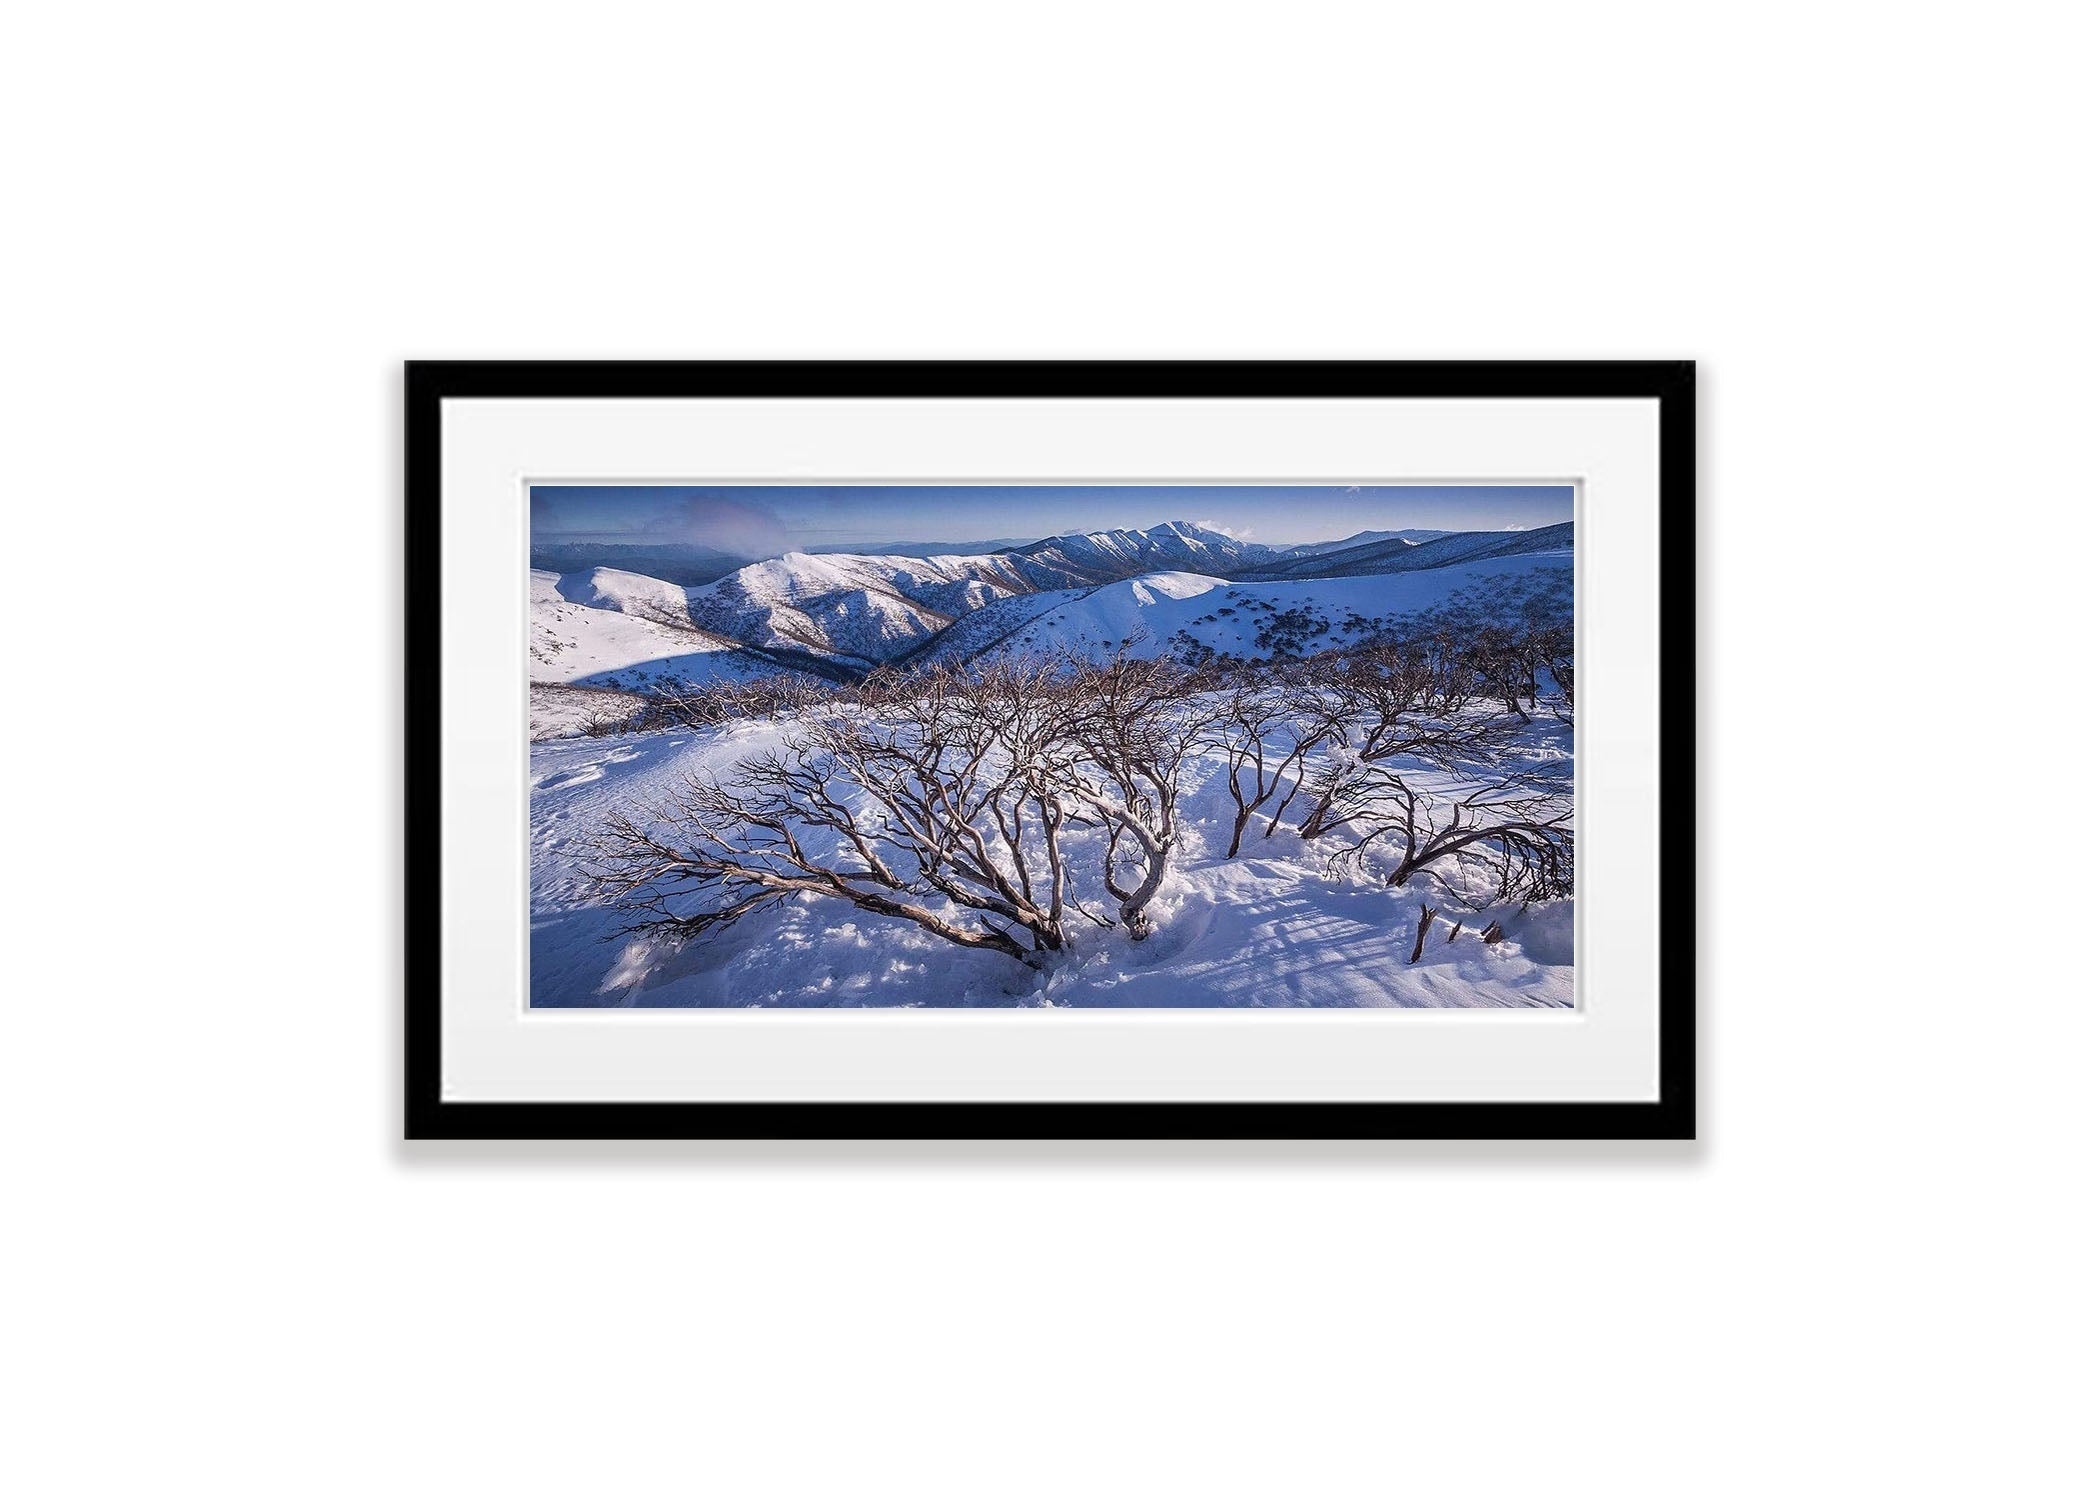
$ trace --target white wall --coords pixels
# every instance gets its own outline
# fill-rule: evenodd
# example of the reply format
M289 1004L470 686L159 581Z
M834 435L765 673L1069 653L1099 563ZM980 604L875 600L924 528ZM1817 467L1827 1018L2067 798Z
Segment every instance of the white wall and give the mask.
M5 351L10 1033L5 1049L7 1489L25 1495L1478 1494L2069 1493L2081 1478L2092 1352L2090 1094L2095 1035L2082 731L2093 534L2092 41L2074 7L2004 3L1975 18L1898 6L1128 7L439 6L42 8L9 25ZM1703 1143L1675 1147L406 1149L396 1143L398 361L409 356L882 355L1684 356L1702 361Z

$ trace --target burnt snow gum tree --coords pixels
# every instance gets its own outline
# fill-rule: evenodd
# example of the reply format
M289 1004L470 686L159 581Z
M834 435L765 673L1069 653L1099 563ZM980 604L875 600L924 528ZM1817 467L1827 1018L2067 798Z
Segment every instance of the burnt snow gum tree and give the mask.
M1281 792L1265 833L1273 834L1303 781L1307 757L1320 746L1341 740L1341 701L1316 683L1278 685L1269 671L1241 668L1232 674L1218 704L1206 742L1225 762L1225 784L1235 809L1227 858L1239 856L1250 823Z
M1573 893L1573 848L1571 787L1543 780L1509 776L1439 800L1426 797L1390 768L1378 765L1351 782L1343 822L1362 832L1332 858L1335 864L1351 861L1367 865L1374 849L1393 858L1384 884L1396 888L1424 871L1456 901L1475 908L1499 900L1543 901Z
M1066 760L1064 785L1074 800L1101 820L1109 830L1103 861L1103 885L1118 904L1119 921L1134 939L1144 940L1153 928L1147 910L1166 877L1178 833L1177 816L1182 768L1209 728L1216 713L1207 691L1213 684L1206 675L1159 659L1133 660L1119 658L1100 668L1070 662L1060 678L1070 708L1065 720L1073 754Z
M778 902L813 897L907 923L961 948L991 950L1041 972L1069 950L1071 921L1119 927L1137 942L1154 932L1151 909L1174 866L1188 765L1201 752L1217 761L1234 810L1226 859L1239 857L1258 815L1267 810L1266 840L1302 791L1314 804L1297 837L1334 841L1329 873L1354 866L1397 888L1424 872L1459 906L1551 900L1573 891L1572 785L1564 769L1514 774L1495 770L1518 728L1492 688L1483 701L1477 637L1460 650L1394 642L1282 664L1236 662L1193 667L1159 659L1013 661L876 676L856 687L782 693L751 684L660 699L670 724L714 727L741 715L766 714L791 725L777 748L740 759L721 777L687 777L664 806L612 812L590 844L585 872L592 895L626 915L621 928L671 950ZM1074 831L1094 833L1096 882L1074 878ZM1087 907L1080 886L1093 885L1111 916Z
M585 871L596 894L633 917L624 930L677 944L788 898L803 895L843 901L869 913L904 920L961 947L991 949L1037 969L1066 947L1066 920L1073 911L1063 841L1071 750L1066 728L1070 690L1045 667L1006 667L972 675L936 669L907 684L870 683L857 695L804 711L780 749L745 759L720 781L689 778L669 804L646 815L611 816Z
M1119 660L1103 668L1068 660L964 670L936 666L908 678L885 677L819 708L804 708L780 749L742 760L721 780L688 779L668 804L645 814L616 811L595 840L586 873L594 896L631 915L621 930L675 945L793 896L828 898L910 923L961 947L992 949L1040 970L1066 949L1069 918L1121 926L1138 941L1153 931L1149 910L1171 868L1183 765L1216 718L1205 678L1163 661ZM1073 896L1068 831L1075 828L1104 830L1100 885L1115 906L1113 919L1089 910ZM680 712L698 713L689 694Z

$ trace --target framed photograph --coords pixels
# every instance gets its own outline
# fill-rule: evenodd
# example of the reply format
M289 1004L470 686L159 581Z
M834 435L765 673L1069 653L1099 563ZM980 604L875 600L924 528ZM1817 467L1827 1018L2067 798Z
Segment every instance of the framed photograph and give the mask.
M411 363L406 370L407 824L406 1127L409 1137L1691 1137L1694 1133L1693 367L1688 363L1017 363Z

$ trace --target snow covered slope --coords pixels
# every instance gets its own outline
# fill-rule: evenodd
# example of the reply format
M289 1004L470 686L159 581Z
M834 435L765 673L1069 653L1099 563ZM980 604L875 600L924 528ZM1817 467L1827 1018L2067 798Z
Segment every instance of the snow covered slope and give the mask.
M743 568L713 584L688 591L685 606L691 623L767 649L803 651L857 670L911 654L956 620L1012 597L1109 582L1164 569L1235 569L1269 558L1271 552L1192 523L1171 521L1146 531L1118 530L1054 537L1005 553L930 556L793 553ZM611 606L654 619L671 604L624 587L613 593Z
M1185 618L1193 618L1202 608L1192 602L1230 587L1225 579L1184 572L1151 573L1086 591L1010 633L986 654L993 655L1059 655L1071 653L1103 661L1126 649L1138 656L1160 655L1166 641L1159 628L1171 621L1168 634Z
M1574 998L1572 901L1464 914L1467 937L1447 943L1443 921L1417 964L1406 963L1413 918L1421 902L1444 903L1425 876L1401 888L1386 888L1372 875L1330 875L1325 845L1304 843L1289 826L1224 860L1232 811L1221 762L1200 759L1189 770L1176 862L1154 907L1159 929L1145 941L1075 921L1070 957L1044 980L998 954L966 951L911 926L810 895L761 911L674 954L630 940L605 941L622 917L590 901L581 870L592 837L610 812L659 806L685 775L724 773L736 759L777 746L782 725L741 720L714 730L549 741L532 746L530 764L531 914L530 993L534 1006L923 1006L1568 1007ZM1072 869L1098 868L1102 834L1074 832ZM1542 756L1567 753L1568 727L1547 719L1534 727ZM1477 937L1489 920L1500 920L1508 939L1491 947Z
M599 568L586 574L561 575L534 569L529 578L528 675L531 682L629 689L641 689L660 677L689 683L775 674L783 668L742 649L737 642L666 621L682 616L684 591L661 581Z
M646 698L615 690L533 682L529 689L529 738L534 741L580 735L591 731L631 726L647 706Z
M1050 538L1012 554L1016 565L1043 588L1110 581L1152 571L1181 570L1209 573L1232 572L1272 557L1272 550L1263 545L1242 542L1228 535L1191 522L1170 522L1142 531L1120 529Z
M1064 587L1111 581L1147 571L1181 570L1209 572L1234 571L1273 555L1270 548L1240 540L1190 521L1170 521L1143 531L1124 529L1060 535L996 555L1009 569L1029 579L1037 587Z
M1035 619L1089 595L1091 589L1075 588L1016 595L996 600L957 619L951 626L912 651L895 659L898 665L966 662L987 651Z
M609 610L680 629L693 629L687 588L654 577L605 567L559 576L554 584L555 592L565 601L601 610Z
M1184 573L1149 574L1089 591L1019 626L982 650L989 656L1078 654L1100 662L1123 650L1134 656L1182 655L1188 648L1244 658L1301 653L1339 645L1400 624L1406 617L1441 606L1457 594L1491 581L1500 585L1572 579L1572 551L1565 551L1492 558L1415 572L1307 580L1233 581Z
M880 557L793 553L746 567L712 585L690 591L688 606L694 623L742 641L767 648L804 651L848 667L862 668L890 659L945 628L957 614L1028 586L991 565L990 559Z

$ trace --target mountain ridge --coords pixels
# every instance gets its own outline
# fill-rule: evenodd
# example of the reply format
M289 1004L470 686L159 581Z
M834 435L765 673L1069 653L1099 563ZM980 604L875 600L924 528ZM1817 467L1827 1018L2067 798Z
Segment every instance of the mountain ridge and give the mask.
M1002 551L936 555L791 552L745 565L711 582L689 586L604 566L547 578L550 596L569 605L619 612L662 629L692 631L739 646L763 661L807 663L819 671L858 674L934 652L946 659L966 642L978 650L1025 627L1043 611L1010 602L1047 594L1062 595L1059 610L1112 583L1161 577L1293 581L1422 571L1473 561L1572 547L1572 522L1521 532L1448 532L1417 542L1397 534L1360 533L1309 555L1243 540L1193 521L1169 521L1143 530L1120 528L1065 533Z

